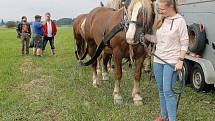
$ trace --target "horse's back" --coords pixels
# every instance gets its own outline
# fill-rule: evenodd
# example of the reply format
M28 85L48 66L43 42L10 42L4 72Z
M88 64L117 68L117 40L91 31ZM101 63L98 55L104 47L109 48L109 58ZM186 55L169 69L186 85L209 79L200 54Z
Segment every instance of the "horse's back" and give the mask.
M114 13L114 9L110 8L102 7L98 7L94 9L93 9L89 14L86 20L86 22L85 31L90 32L96 31L103 32L109 22L111 17L112 17ZM100 30L95 30L95 29L99 29ZM88 33L91 34L92 36L92 33Z
M84 19L86 18L87 14L82 14L77 17L75 19L73 23L73 26L74 32L79 32L80 31L80 27Z

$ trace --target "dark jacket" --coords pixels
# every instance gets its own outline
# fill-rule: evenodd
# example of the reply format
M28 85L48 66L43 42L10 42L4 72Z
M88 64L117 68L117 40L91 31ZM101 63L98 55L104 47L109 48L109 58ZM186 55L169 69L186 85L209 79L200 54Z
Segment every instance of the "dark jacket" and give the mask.
M18 35L20 36L22 32L22 29L23 23L19 23L16 29ZM27 34L28 33L29 33L31 37L31 27L29 23L26 23L26 24L28 28Z

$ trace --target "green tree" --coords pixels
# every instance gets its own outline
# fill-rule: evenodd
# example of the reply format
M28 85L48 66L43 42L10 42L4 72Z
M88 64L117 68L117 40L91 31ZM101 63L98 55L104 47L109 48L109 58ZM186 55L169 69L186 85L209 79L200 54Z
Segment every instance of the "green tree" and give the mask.
M7 28L13 28L17 26L17 22L11 21L9 21L5 24Z
M2 18L0 25L3 26L1 25L5 25L5 24Z

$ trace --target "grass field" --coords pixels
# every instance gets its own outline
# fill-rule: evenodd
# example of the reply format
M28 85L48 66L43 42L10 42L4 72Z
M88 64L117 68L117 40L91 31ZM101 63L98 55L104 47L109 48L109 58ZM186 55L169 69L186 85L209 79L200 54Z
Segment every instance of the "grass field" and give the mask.
M104 81L99 89L92 86L91 75L91 71L90 67L81 67L77 62L74 55L74 50L75 48L72 35L72 28L59 28L59 32L56 41L57 55L52 57L49 45L44 57L38 58L31 55L30 56L22 57L20 51L21 42L16 37L15 29L0 29L0 113L0 121L152 121L154 117L159 115L159 101L157 89L153 80L149 80L147 75L143 75L141 81L141 87L144 104L145 105L137 107L132 104L131 90L132 88L132 69L127 68L127 66L124 67L125 72L123 76L121 93L124 99L124 103L121 105L114 105L113 102L112 94L114 82L111 71L110 81ZM207 93L198 93L188 86L187 85L184 96L183 94L177 117L178 121L215 121L215 90Z

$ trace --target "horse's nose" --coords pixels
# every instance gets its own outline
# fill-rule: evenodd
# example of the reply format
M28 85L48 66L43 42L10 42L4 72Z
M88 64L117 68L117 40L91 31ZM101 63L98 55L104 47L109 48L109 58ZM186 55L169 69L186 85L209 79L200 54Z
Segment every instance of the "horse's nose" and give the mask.
M136 29L136 28L135 24L131 25L133 24L130 24L127 32L126 33L126 39L127 43L132 44L134 43L134 37Z
M128 39L126 40L128 44L134 44L134 40L132 39Z

